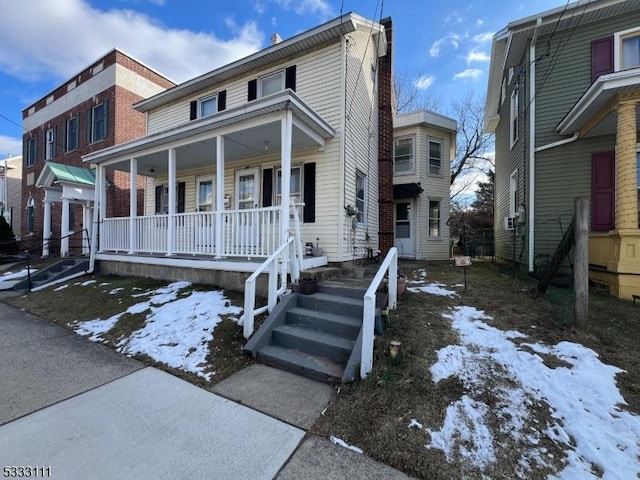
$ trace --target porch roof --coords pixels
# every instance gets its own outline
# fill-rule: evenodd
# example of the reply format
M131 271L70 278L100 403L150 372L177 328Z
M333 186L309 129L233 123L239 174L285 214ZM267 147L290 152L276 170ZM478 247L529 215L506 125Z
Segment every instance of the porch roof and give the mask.
M95 175L92 170L85 168L68 165L47 161L43 169L36 182L36 187L49 187L58 182L63 182L80 185L95 187Z
M615 110L615 104L617 96L635 95L640 97L640 68L636 68L600 76L582 96L560 122L556 129L561 135L567 135L579 132L581 137L588 137L616 133L617 121ZM640 123L640 111L638 119Z
M83 161L92 164L107 163L111 164L134 158L148 157L150 162L153 156L170 148L198 144L191 151L191 157L196 156L198 147L209 156L215 152L215 148L203 148L201 144L217 135L223 135L231 140L229 153L224 153L228 160L264 153L265 147L270 146L273 152L279 145L280 136L274 132L278 112L292 110L294 119L294 148L303 148L315 145L323 147L325 139L331 138L336 134L332 126L300 99L294 91L287 89L240 106L220 112L214 115L195 120L171 129L117 145L83 156ZM238 132L247 131L261 129L260 134L242 135ZM143 173L145 166L141 164L139 173ZM242 140L234 139L234 133ZM273 126L269 129L270 122Z

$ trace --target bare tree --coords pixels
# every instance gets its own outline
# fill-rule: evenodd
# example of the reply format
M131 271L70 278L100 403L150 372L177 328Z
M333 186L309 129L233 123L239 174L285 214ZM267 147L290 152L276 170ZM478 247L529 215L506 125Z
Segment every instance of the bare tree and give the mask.
M418 87L415 80L410 78L406 71L396 71L394 75L393 84L393 88L395 100L395 113L402 113L411 111L424 109L439 112L440 110L440 100L439 98L428 95L427 90ZM422 75L417 75L418 79Z
M487 175L489 171L494 169L494 160L490 153L493 142L493 135L485 133L483 127L483 117L484 107L482 101L469 91L462 100L453 103L451 108L453 116L457 121L457 151L455 159L451 163L450 179L451 191L450 195L453 202L475 182Z

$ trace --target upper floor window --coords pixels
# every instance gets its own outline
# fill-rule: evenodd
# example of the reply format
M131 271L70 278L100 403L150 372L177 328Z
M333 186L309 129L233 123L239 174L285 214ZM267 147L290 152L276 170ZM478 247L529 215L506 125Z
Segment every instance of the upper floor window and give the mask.
M356 171L356 196L355 205L357 210L356 217L357 222L362 224L366 224L366 202L367 188L366 175L360 171Z
M280 91L284 90L284 71L281 71L259 78L259 97L263 97Z
M519 89L517 83L513 90L511 95L510 112L510 130L511 148L515 144L518 139L519 129Z
M79 137L78 118L77 116L67 120L65 126L66 130L65 143L65 151L69 152L77 149L79 145Z
M101 140L107 137L108 127L107 129L108 119L108 104L106 101L92 108L89 112L89 120L88 118L89 126L89 143L93 143Z
M55 128L51 128L46 131L45 138L45 160L50 160L54 158L55 154L55 142L56 138L55 132Z
M26 166L30 166L35 165L36 161L36 156L37 152L36 145L36 137L32 137L27 140L26 151Z
M414 137L398 138L394 142L394 173L397 174L409 173L414 171Z
M621 70L633 68L640 66L640 27L617 33L616 35L617 39L616 48L619 49L617 65L616 66L616 70Z
M428 170L429 175L442 176L442 143L431 139L428 143L429 147Z
M205 117L217 113L217 104L218 102L216 94L199 100L199 117Z

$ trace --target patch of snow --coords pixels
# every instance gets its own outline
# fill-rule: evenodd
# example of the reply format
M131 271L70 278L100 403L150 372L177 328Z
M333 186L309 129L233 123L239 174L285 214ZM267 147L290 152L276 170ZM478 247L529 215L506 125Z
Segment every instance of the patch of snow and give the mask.
M28 275L28 271L27 269L23 269L23 270L15 272L4 272L0 277L0 282L10 280L19 279L27 276ZM29 269L32 274L38 270L36 269Z
M69 284L65 284L63 285L58 287L53 290L54 291L60 291L65 289L68 288Z
M363 450L355 446L351 445L348 444L339 438L331 435L330 440L331 442L337 445L348 449L357 453L362 454Z
M623 370L601 363L596 352L576 343L562 342L554 346L532 343L521 344L525 351L511 340L527 336L517 331L501 331L481 321L492 318L471 307L456 307L451 314L445 314L459 334L462 345L450 345L438 351L438 361L431 370L434 381L454 376L459 378L469 393L448 407L443 428L437 432L426 428L432 438L427 447L442 449L450 460L456 453L482 468L494 461L493 439L484 422L488 406L473 399L476 394L481 394L487 382L499 374L509 380L491 392L500 399L493 409L501 420L501 431L516 440L524 440L532 447L520 457L518 476L524 479L531 464L546 465L543 456L551 458L545 449L537 446L544 435L563 447L567 456L562 471L557 474L560 479L599 478L592 470L592 464L603 470L603 478L635 478L640 472L640 417L620 409L626 403L616 386L615 376ZM530 405L546 402L556 422L538 430L526 427L530 420L528 410ZM552 355L570 365L566 367L549 368L538 354Z
M96 280L88 280L81 283L79 284L82 286L88 286L93 284L96 283Z
M121 287L120 288L116 288L112 289L109 293L111 295L113 295L125 289Z
M417 419L412 419L409 424L408 427L409 429L414 428L423 429L423 425L416 420Z
M418 287L408 287L408 290L415 293L421 292L441 296L447 296L450 297L459 295L455 292L444 288L446 285L439 283L432 283Z
M111 284L108 282L102 282L104 283L100 283L99 286L107 286Z

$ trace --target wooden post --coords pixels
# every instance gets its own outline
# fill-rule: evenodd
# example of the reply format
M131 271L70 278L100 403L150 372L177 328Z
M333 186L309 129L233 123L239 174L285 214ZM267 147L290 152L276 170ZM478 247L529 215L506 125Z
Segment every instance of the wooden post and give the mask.
M575 312L576 326L581 329L587 326L589 313L588 309L589 281L588 275L589 271L588 246L589 238L589 222L590 202L588 198L577 198L575 202L576 221L575 232L574 286L575 302Z

